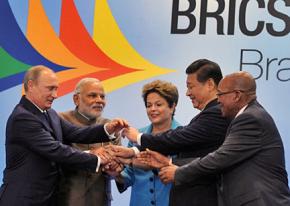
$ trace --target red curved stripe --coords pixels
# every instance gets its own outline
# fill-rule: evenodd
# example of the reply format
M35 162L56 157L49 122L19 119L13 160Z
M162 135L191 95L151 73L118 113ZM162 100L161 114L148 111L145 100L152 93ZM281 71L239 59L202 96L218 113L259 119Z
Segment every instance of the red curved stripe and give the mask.
M116 76L114 71L109 72L107 71L100 71L98 72L91 73L84 75L80 76L76 78L71 79L60 83L60 86L58 86L62 89L58 91L58 96L60 97L69 93L74 90L75 86L82 78L86 77L90 76L88 77L96 78L102 81L110 78Z
M60 37L61 41L65 44L68 49L77 56L84 61L90 64L95 66L109 68L108 71L101 72L95 76L99 79L103 78L107 79L111 77L132 72L138 70L132 68L126 67L116 62L107 56L95 43L92 39L90 35L83 24L73 1L74 0L67 0L62 2L61 16L60 29Z

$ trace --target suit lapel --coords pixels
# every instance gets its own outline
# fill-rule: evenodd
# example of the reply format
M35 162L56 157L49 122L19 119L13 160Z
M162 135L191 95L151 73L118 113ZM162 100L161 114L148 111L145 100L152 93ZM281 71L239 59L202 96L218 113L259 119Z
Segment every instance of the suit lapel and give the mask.
M217 99L215 99L213 100L207 104L203 110L193 118L190 122L191 123L197 120L203 112L204 112L208 109L214 106L218 105Z
M20 99L20 104L22 104L25 109L26 109L35 115L36 118L44 125L45 129L49 131L49 132L53 132L52 129L45 118L45 117L39 109L24 96L26 95L22 96L21 101Z
M44 126L46 130L47 130L51 133L53 133L53 131L49 123L46 119L44 115L44 113L43 115L40 111L39 114L36 114L37 117L41 122Z
M25 97L25 95L21 98L20 102L27 110L34 114L39 121L43 124L45 129L50 132L51 136L55 139L57 140L61 140L61 131L59 119L57 119L57 114L51 109L47 110L48 115L51 121L51 126L49 123L46 119L44 115L38 108Z
M250 107L253 105L261 105L256 101L258 100L254 100L250 102L247 106L243 112L244 112ZM224 137L227 137L230 132L231 128L231 127L233 123L237 117L233 118L235 119L232 119L227 129L226 136ZM239 114L241 115L244 113Z
M53 134L52 134L55 138L56 140L60 140L60 141L62 140L62 136L60 124L59 118L57 114L52 109L48 109L50 110L47 110L48 115L50 119L51 127L53 131Z

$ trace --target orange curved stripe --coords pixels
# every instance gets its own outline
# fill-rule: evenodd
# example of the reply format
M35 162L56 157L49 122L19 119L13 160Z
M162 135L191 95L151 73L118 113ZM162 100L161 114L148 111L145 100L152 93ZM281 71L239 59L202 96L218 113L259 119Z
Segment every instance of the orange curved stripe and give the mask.
M113 72L114 74L113 76L131 72L135 71L138 69L129 68L122 65L114 61L102 52L92 39L90 35L86 29L79 15L76 7L73 0L66 0L62 2L61 16L60 27L60 39L66 46L69 50L81 59L86 62L93 65L103 67L107 67L111 69L108 72ZM111 76L113 75L107 74Z
M98 72L90 73L83 75L81 75L75 78L72 78L68 80L60 82L59 88L61 88L58 91L58 96L60 97L67 94L68 93L74 90L75 86L81 79L85 77L89 77L96 78L100 80L104 80L110 78L110 76L108 76L108 72L106 71L102 71Z
M84 62L75 56L66 48L57 35L50 24L40 0L29 0L29 9L27 27L27 37L36 50L40 52L43 56L55 63L68 67L71 67L75 69L58 72L58 75L60 79L60 82L69 80L69 79L73 78L90 73L107 70L104 68L93 66Z

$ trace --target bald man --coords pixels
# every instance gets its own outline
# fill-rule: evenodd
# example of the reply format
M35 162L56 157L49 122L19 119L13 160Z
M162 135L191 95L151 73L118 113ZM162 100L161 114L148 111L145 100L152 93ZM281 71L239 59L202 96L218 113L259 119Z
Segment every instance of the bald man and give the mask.
M44 66L40 65L30 68L26 73L24 79L24 85L25 95L21 98L20 102L14 109L8 120L6 130L6 167L4 171L3 183L0 189L0 206L11 206L56 206L56 189L60 172L60 164L64 164L68 165L72 168L77 168L93 172L97 172L100 166L108 163L108 159L78 150L62 143L65 142L80 142L84 143L103 142L111 141L111 134L128 125L124 120L116 119L104 125L96 125L89 127L78 127L73 125L66 121L61 119L51 107L53 102L57 97L58 84L58 79L54 71Z
M58 205L65 206L101 206L110 205L111 199L111 191L110 178L105 175L102 171L97 172L93 172L78 170L68 167L63 167L63 175L60 182L60 189L58 201ZM61 117L75 125L80 126L88 126L108 123L110 120L101 116L106 105L106 97L104 88L101 82L95 78L82 78L77 84L74 92L73 99L76 109L61 113L60 114ZM83 151L94 149L100 152L104 151L104 146L110 144L115 144L120 145L120 137L111 142L104 142L89 144L71 143L73 147Z
M283 145L281 138L274 121L267 111L260 105L256 99L256 84L254 79L248 72L237 72L227 76L219 83L217 96L221 106L223 116L227 117L232 119L224 143L215 151L202 158L199 158L184 166L178 167L174 165L162 168L159 174L164 182L169 182L174 181L174 185L183 185L189 182L194 183L199 177L209 174L216 174L220 176L219 191L219 205L226 206L272 206L276 205L283 206L290 206L290 199L287 175L285 168L284 152Z

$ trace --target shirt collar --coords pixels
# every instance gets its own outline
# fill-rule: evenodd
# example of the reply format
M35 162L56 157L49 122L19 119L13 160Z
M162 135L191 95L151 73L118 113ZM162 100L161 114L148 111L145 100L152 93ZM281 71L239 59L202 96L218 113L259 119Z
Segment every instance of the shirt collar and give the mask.
M90 118L84 114L82 113L76 108L76 112L86 120L89 122L94 121L96 121L96 118Z
M244 111L248 105L247 103L244 107L242 107L236 115L235 118L237 117L244 112Z
M42 113L48 112L46 111L48 110L43 110L33 102L30 100L31 103Z
M202 109L199 111L203 111L213 106L218 104L217 98L214 99L207 103L207 105Z
M77 110L78 114L80 115L88 121L90 121L90 118L89 118L85 115Z

